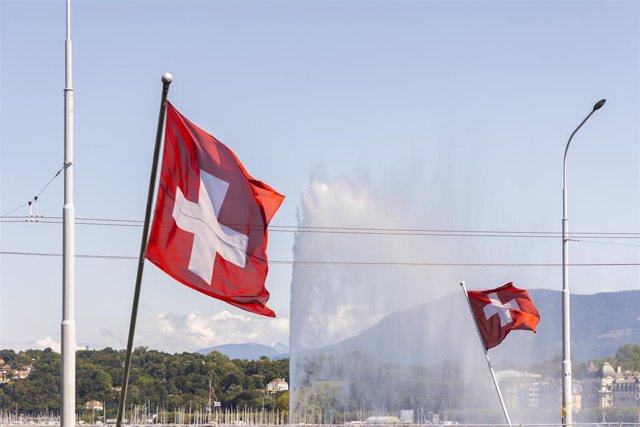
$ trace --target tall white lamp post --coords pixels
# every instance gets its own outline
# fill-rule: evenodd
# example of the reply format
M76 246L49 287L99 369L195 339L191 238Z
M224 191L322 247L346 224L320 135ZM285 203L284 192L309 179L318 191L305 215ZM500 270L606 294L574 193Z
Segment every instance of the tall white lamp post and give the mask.
M563 355L562 368L563 372L562 385L562 412L563 426L572 425L573 400L572 397L572 383L570 345L570 299L568 269L568 229L567 206L567 189L566 185L567 177L567 153L571 142L574 136L595 111L599 110L605 103L606 99L602 99L593 106L592 110L571 134L565 148L563 164L563 207L562 230L562 263L563 277L562 300L563 351Z
M64 104L64 193L63 220L63 298L61 332L61 380L60 384L61 394L61 427L74 427L76 420L75 405L76 383L76 335L75 312L75 212L73 194L73 115L74 111L72 79L71 7L71 0L66 0L65 73Z

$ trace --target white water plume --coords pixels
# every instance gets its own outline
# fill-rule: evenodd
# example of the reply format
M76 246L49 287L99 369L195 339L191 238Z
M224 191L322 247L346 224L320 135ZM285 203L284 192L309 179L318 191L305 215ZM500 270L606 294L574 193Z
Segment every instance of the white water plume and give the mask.
M498 403L459 281L470 280L472 289L496 287L523 276L513 277L511 269L488 269L460 266L417 266L410 263L490 262L500 256L511 259L513 245L503 239L498 242L481 239L434 236L429 233L405 233L405 229L424 229L471 228L488 213L481 208L492 199L476 191L479 184L468 177L449 177L449 171L441 162L424 187L424 169L409 168L406 179L397 179L391 174L378 183L367 175L334 179L314 177L303 195L298 220L302 232L296 235L291 293L290 371L292 420L299 422L340 422L407 409L445 413L452 408L460 408L460 400L466 400L464 408L490 407L483 415L486 420L501 421ZM452 189L456 189L458 196L452 199Z

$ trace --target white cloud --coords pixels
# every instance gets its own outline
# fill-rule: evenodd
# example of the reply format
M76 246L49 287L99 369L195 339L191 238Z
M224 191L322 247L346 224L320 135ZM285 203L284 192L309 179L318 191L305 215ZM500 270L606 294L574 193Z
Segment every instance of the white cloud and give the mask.
M227 310L216 313L206 314L196 311L185 314L162 313L141 322L138 335L136 339L136 345L143 345L152 348L171 352L186 351L192 351L213 346L231 343L256 343L266 345L271 345L275 342L288 342L289 324L289 318L271 318L249 314L239 313L233 313Z
M50 336L46 336L45 338L33 341L23 346L25 350L26 349L38 349L42 350L48 348L57 353L61 353L61 343ZM82 350L89 347L87 346L79 346L76 341L75 351Z
M36 341L32 343L31 348L40 349L51 348L55 352L59 354L61 350L61 346L60 342L55 341L52 337L48 336L44 338Z

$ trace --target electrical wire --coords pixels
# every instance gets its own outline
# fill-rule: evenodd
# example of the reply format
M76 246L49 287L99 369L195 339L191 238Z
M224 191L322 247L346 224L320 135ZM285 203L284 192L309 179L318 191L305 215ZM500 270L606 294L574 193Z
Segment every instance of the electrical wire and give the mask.
M306 226L272 225L267 228L272 232L331 234L370 235L383 236L416 236L449 237L535 238L557 238L561 236L561 232L547 231L484 230L434 229L422 229L343 227L312 227ZM136 220L99 218L79 217L75 219L77 225L117 227L142 227L142 221ZM640 233L632 232L574 232L570 235L581 238L569 240L588 242L583 238L612 240L625 239L640 239ZM61 217L43 217L35 220L31 217L15 216L0 219L0 223L30 223L61 224Z
M15 212L20 209L24 207L28 206L29 202L27 202L13 209L6 213L1 216L0 217L0 218L4 218L11 214L11 213ZM21 222L23 222L22 220Z
M331 261L309 260L272 260L268 263L278 265L337 265L360 266L391 266L414 267L448 267L452 266L459 267L562 267L561 263L467 263L445 262L414 262L392 261ZM131 256L88 254L76 254L76 258L95 259L130 260L137 260L139 257ZM640 266L640 263L573 263L567 265L571 267L585 267ZM10 251L0 251L0 255L34 256L47 257L61 257L61 253L32 252Z
M4 218L20 209L29 205L33 202L37 201L40 196L59 175L65 169L72 165L69 163L65 163L53 176L35 196L27 202L15 208L0 216L0 218Z
M626 243L610 242L596 241L580 239L567 239L567 240L575 242L586 243L598 244L613 245L625 246L636 247L640 247L640 244L632 244Z

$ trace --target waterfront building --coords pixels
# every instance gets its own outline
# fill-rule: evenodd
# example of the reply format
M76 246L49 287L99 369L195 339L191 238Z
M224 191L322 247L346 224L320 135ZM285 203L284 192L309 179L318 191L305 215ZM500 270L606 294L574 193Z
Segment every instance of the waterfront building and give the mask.
M87 410L94 410L101 411L105 408L102 402L95 400L88 400L84 405L84 409Z
M582 404L583 408L595 408L606 409L616 407L640 407L640 372L622 371L619 366L616 370L606 361L601 368L597 368L594 363L590 363L588 370L581 380L582 390Z
M524 409L551 408L561 407L562 386L561 382L551 378L544 378L541 374L511 370L501 371L496 373L504 400L507 407ZM581 384L575 380L572 383L572 387L574 410L578 413L582 408Z
M521 372L513 370L500 371L496 374L504 397L505 403L507 407L528 408L537 408L539 405L539 391L541 375L525 372Z
M268 383L266 388L267 392L274 393L274 392L287 391L289 390L289 386L287 382L286 382L284 378L277 378Z

